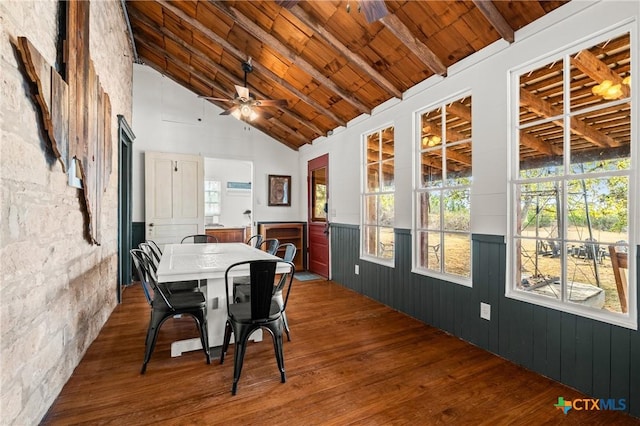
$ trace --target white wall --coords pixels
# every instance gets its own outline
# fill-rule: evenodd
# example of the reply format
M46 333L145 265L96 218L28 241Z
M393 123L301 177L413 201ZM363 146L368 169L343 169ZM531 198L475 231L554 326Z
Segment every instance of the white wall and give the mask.
M587 2L574 1L563 6L530 25L516 32L513 45L501 40L450 68L447 77L434 76L404 93L403 100L392 100L375 109L370 117L362 116L347 124L346 128L337 128L332 136L317 138L312 145L300 148L300 179L306 176L307 161L325 153L329 153L330 221L338 223L359 224L360 200L361 135L388 123L395 124L396 186L395 228L412 228L412 212L414 117L415 112L462 92L472 91L473 143L472 233L507 235L507 196L509 140L509 70L585 38L640 15L640 2L625 1ZM639 59L638 35L636 31L634 58Z
M220 116L221 109L203 99L145 65L134 65L133 90L133 117L132 128L135 135L133 155L133 222L144 222L144 151L169 152L200 155L211 158L252 161L254 166L253 184L254 204L252 209L254 221L295 221L304 220L301 209L306 203L306 198L301 198L305 180L298 177L303 175L299 168L298 153L252 127L230 116ZM292 207L267 207L267 178L269 174L292 175Z
M247 210L252 210L252 202L251 191L227 190L227 182L251 182L252 178L252 163L247 161L230 160L205 158L204 166L205 180L221 181L221 213L219 223L227 227L243 227L249 225L249 219L242 213ZM205 218L205 225L207 222L207 218Z

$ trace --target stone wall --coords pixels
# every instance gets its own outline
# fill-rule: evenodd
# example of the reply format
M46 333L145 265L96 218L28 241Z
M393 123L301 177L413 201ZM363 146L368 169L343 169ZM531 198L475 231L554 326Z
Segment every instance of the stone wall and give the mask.
M117 0L91 2L90 52L103 88L110 97L112 107L111 128L113 152L113 170L103 199L102 216L102 246L90 245L85 236L86 223L80 191L67 185L67 177L48 146L40 115L17 52L12 43L18 35L27 37L50 65L56 65L59 4L57 0L46 1L4 0L0 2L0 333L0 424L38 424L55 399L86 351L117 304L117 231L118 165L117 114L122 114L130 123L132 106L132 53L121 3Z

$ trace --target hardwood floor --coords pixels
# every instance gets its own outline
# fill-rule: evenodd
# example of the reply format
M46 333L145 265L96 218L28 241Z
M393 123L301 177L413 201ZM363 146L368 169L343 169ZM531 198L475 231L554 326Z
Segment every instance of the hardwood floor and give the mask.
M640 424L640 420L615 411L570 411L565 415L554 407L560 397L570 401L586 397L578 392L520 367L331 282L321 281L295 281L288 310L293 341L284 344L287 383L281 384L269 334L263 342L249 344L237 396L230 394L233 372L233 346L221 366L215 357L208 366L201 351L170 358L170 341L178 336L198 335L191 318L170 319L164 325L145 375L140 375L149 310L139 286L133 286L124 292L123 303L117 308L43 420L43 425L98 424L132 425L143 424L286 424L290 425L485 424L581 424Z

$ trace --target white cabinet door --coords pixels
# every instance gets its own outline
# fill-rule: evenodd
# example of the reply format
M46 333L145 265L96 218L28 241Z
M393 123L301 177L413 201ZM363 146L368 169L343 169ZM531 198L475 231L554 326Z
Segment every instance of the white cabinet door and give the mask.
M155 240L158 244L177 243L186 235L204 233L204 157L169 153L145 152L145 209L146 239Z

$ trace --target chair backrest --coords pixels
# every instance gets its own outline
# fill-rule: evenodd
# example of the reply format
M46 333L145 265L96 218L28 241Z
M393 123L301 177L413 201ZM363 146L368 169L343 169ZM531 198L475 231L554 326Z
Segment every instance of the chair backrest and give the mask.
M259 260L238 262L228 267L225 273L225 287L227 298L227 309L229 309L230 298L230 294L233 284L233 280L229 273L235 268L245 265L249 265L250 275L251 297L250 301L251 307L251 320L258 321L263 319L268 320L275 287L274 285L276 270L278 265L287 264L290 269L290 274L291 278L284 285L287 289L283 304L280 308L281 312L285 309L295 267L293 263L275 259L269 259L267 260Z
M156 242L152 240L146 240L146 244L147 242L151 247L156 255L158 259L160 259L162 255L162 251Z
M292 243L286 243L279 245L278 251L282 251L284 248L284 254L282 257L282 259L289 262L293 262L297 252L297 250L296 246Z
M160 260L160 256L156 254L156 253L152 245L147 242L144 242L139 244L139 249L140 249L146 253L151 260L152 261L151 265L153 268L156 273L159 265Z
M296 246L292 243L285 243L280 245L280 249L284 247L284 251L283 260L287 262L293 263L297 250ZM289 272L281 275L277 285L275 286L273 291L274 295L282 291L286 285L288 280L292 279L294 273L293 269Z
M150 256L141 249L131 249L130 252L139 275L144 292L148 302L152 306L157 303L162 303L172 310L174 309L169 299L168 295L170 294L163 285L158 283L152 264L152 260Z
M131 249L130 253L144 292L147 302L151 305L154 298L155 290L152 284L151 272L148 265L151 263L151 259L143 249Z
M626 274L620 269L628 269L628 256L627 252L617 251L615 245L611 245L608 247L611 260L613 272L621 307L622 313L627 313L628 305L628 301L627 294L628 288Z
M261 243L259 248L263 249L263 250L272 255L274 255L277 253L279 246L279 240L274 238L269 238L271 239L266 239Z
M194 234L196 235L191 235L184 237L181 241L181 243L194 243L198 244L203 243L218 243L218 240L216 236L205 234Z
M255 248L259 248L263 241L263 239L262 235L258 234L251 236L246 242L246 244L251 246Z

